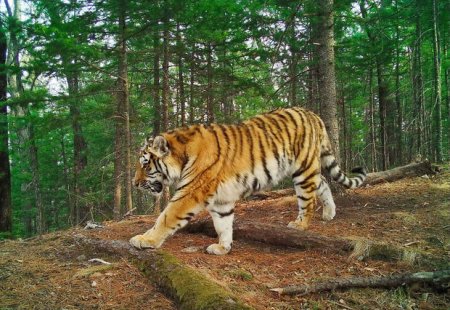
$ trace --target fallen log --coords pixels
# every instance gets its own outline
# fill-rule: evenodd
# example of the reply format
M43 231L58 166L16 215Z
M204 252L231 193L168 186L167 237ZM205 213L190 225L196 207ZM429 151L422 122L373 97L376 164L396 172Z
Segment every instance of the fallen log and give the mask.
M261 242L269 245L291 247L304 250L313 249L320 249L324 251L337 252L350 252L354 246L347 240L339 238L332 238L308 231L302 231L284 226L254 222L246 222L236 221L233 225L233 235L235 240L241 240ZM191 233L201 233L211 237L217 236L213 223L208 219L203 219L191 223L183 229L184 232Z
M438 258L424 254L409 248L386 243L376 242L363 238L348 238L330 237L322 235L318 233L307 231L302 231L285 226L245 221L236 221L233 226L233 239L254 242L260 242L274 246L281 246L295 248L302 250L308 250L312 249L340 254L349 255L349 259L355 259L360 260L373 259L387 261L401 261L411 265L419 263L434 266L438 266L442 265L442 260ZM200 233L212 237L217 237L212 221L208 218L204 218L190 223L181 231L187 233Z
M298 295L303 296L308 294L339 289L356 288L390 288L415 284L430 284L435 290L444 291L448 289L450 278L450 269L431 272L426 272L408 273L379 277L356 277L336 278L307 285L292 285L281 288L275 288L270 290L283 295Z
M368 184L373 185L386 182L390 182L409 177L417 177L425 175L435 175L439 170L435 167L428 161L418 163L412 163L407 165L394 168L389 170L371 173L367 174L367 178L363 184Z
M144 251L138 250L130 246L128 242L115 240L106 240L95 238L91 238L79 234L74 236L75 242L79 244L90 248L95 251L105 252L131 258L132 262L139 267L142 272L158 287L166 294L176 301L180 309L222 309L230 310L253 309L240 301L230 292L221 286L189 267L183 264L171 254L158 250L148 250Z

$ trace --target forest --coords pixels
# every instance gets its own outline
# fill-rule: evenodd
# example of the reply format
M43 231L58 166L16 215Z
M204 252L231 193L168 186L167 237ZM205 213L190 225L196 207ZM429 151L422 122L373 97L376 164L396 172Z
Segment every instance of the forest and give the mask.
M181 126L203 123L235 123L255 115L281 107L300 106L322 115L333 140L340 163L345 171L360 164L372 172L424 160L440 163L450 160L450 99L449 80L450 2L441 0L310 0L298 1L276 0L138 0L4 0L0 5L0 238L28 237L82 224L89 220L98 221L121 218L128 212L152 214L155 201L148 195L132 188L131 180L138 150L145 138Z

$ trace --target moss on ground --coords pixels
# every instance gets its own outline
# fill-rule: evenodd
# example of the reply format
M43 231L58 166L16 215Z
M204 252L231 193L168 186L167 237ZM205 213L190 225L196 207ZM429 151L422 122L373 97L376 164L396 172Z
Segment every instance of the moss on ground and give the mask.
M241 302L231 293L217 283L183 264L176 258L170 254L158 251L156 259L153 263L143 262L137 262L144 273L147 276L178 302L180 309L194 309L198 310L209 309L226 310L237 309L252 309Z

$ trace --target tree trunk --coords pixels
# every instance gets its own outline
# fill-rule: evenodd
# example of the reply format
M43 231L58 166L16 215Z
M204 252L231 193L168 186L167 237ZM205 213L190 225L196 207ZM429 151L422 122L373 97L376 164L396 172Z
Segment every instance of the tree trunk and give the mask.
M80 178L82 173L87 165L87 145L83 135L80 119L80 113L79 102L77 98L79 91L78 73L68 68L69 73L66 76L68 87L69 96L72 97L70 104L70 113L72 121L74 157L73 159L74 163L74 171L73 169L74 178L73 189L74 191L71 214L72 222L76 225L80 224L87 214L88 210L80 204L80 197L83 197L84 191Z
M126 212L131 212L132 208L132 193L131 188L132 184L131 171L131 138L130 134L129 105L128 82L127 71L127 58L126 35L126 24L127 2L126 0L119 0L118 6L119 10L119 41L120 45L118 56L118 77L117 84L118 88L117 97L118 117L117 121L122 123L121 127L122 137L115 137L124 141L120 143L123 150L120 152L121 170L117 172L119 177L117 181L116 185L121 187L122 175L124 176L125 195L126 207ZM119 196L118 199L115 211L115 218L117 219L121 218L120 201Z
M44 204L42 199L42 195L40 181L40 175L38 157L38 149L36 143L36 139L33 125L30 125L28 130L29 136L29 141L30 145L28 150L29 154L31 171L32 183L31 181L34 196L35 204L37 211L36 226L36 230L39 235L45 233L46 229L46 222ZM30 117L30 112L28 108L28 112L27 116Z
M34 135L34 124L30 121L17 131L21 146L27 145L20 151L21 155L21 159L29 164L26 169L30 169L31 179L31 185L34 201L34 205L37 210L36 229L38 233L43 233L45 230L44 207L42 200L40 184L38 161L38 152ZM22 71L20 68L20 53L21 47L17 38L16 33L17 29L9 29L10 39L10 45L8 49L7 64L15 66L17 72L9 77L10 92L12 97L20 96L24 91L24 86L22 82ZM7 0L5 3L8 15L13 21L11 25L16 26L20 19L21 8L20 1L14 1L14 11L13 13ZM15 107L13 111L17 116L25 118L30 117L30 108L33 108L26 103ZM27 207L28 211L25 220L26 225L30 230L27 232L32 233L32 220L31 215L33 212L31 205Z
M181 37L181 32L179 23L177 23L177 36L178 58L178 73L179 95L180 108L181 118L181 126L185 126L186 124L186 109L185 96L184 88L183 65L183 58L184 48L182 44Z
M213 93L212 95L213 89L212 82L213 78L212 65L212 45L211 43L207 43L207 88L206 92L207 98L207 123L209 124L215 122L214 104Z
M395 134L396 136L396 143L395 150L396 148L395 164L400 166L403 162L403 136L402 134L403 130L402 126L403 120L403 114L401 102L400 85L400 46L399 48L400 34L399 24L400 22L399 17L398 4L398 0L395 0L395 9L397 18L396 21L396 46L395 69L395 77L396 75L395 84L395 90L396 114L397 114Z
M421 16L420 13L421 11L419 1L416 0L416 6L415 8L417 12L416 17L416 40L413 46L412 77L414 105L414 119L416 135L415 139L416 145L414 156L425 156L424 143L424 88L422 74L422 57L421 53L422 37Z
M379 110L380 130L380 141L382 170L386 170L389 164L388 160L387 137L387 126L386 122L388 101L388 89L383 77L383 67L380 53L376 52L375 59L378 89ZM374 51L377 51L377 47L378 43L376 38L370 29L366 27L365 29L369 40L370 45ZM367 19L367 11L365 7L365 1L363 0L359 2L362 19Z
M162 105L161 109L162 119L162 131L164 132L168 130L169 124L168 114L169 100L169 90L170 92L169 85L169 30L168 12L165 12L164 21L163 20L164 25L163 36L163 77L162 100Z
M318 52L319 82L319 88L321 111L321 116L325 124L333 150L338 162L340 162L339 139L339 130L337 113L336 92L335 64L334 49L334 21L333 0L321 0L318 2L319 14L319 21L318 25L319 29L318 36L319 41Z
M372 65L369 70L369 98L370 110L369 114L370 122L369 120L370 126L370 146L371 144L370 150L371 166L371 170L372 172L378 170L377 150L376 135L375 112L375 105L373 93L373 70Z
M161 116L160 93L160 44L159 31L155 30L154 37L153 45L154 49L153 68L153 87L152 92L154 109L153 126L153 136L159 135L161 131Z
M69 217L67 218L67 222L70 226L74 226L75 225L74 218L71 216L74 208L72 199L71 194L71 189L70 180L69 176L70 170L67 158L66 149L64 140L64 136L65 136L63 131L61 131L61 156L63 164L63 177L67 194L66 195L66 205L69 206Z
M192 46L191 58L190 63L190 80L189 101L189 107L190 111L189 120L190 124L193 124L195 119L195 104L194 100L195 94L194 90L195 74L195 55L194 46Z
M8 135L8 118L7 97L7 77L6 66L7 47L5 23L1 16L0 25L0 232L12 233L12 219L11 184L11 178L9 154Z
M434 86L434 101L433 108L434 114L433 145L435 157L434 155L434 159L439 163L443 162L442 139L442 110L441 103L442 105L441 88L441 62L439 34L438 21L438 0L433 0L433 44Z

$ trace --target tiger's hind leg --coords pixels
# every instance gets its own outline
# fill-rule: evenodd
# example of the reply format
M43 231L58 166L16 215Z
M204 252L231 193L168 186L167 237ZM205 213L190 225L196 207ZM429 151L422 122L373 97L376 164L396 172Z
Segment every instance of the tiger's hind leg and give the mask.
M330 188L328 184L323 176L321 176L321 183L320 183L316 193L323 206L322 219L326 221L330 221L331 220L335 217L336 213L336 208Z
M228 253L231 249L233 238L233 231L234 209L234 203L230 204L218 205L211 205L208 210L213 220L214 226L219 238L219 243L212 244L205 250L210 254L220 255L224 255Z
M299 213L297 219L294 221L289 223L288 227L293 228L304 230L308 228L309 224L314 212L314 204L317 190L321 181L320 172L314 171L309 175L303 176L305 175L294 176L293 180L298 202Z

